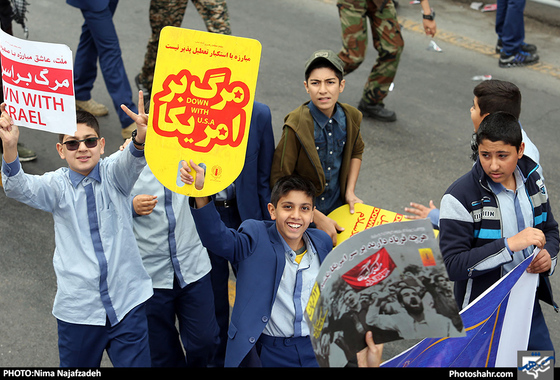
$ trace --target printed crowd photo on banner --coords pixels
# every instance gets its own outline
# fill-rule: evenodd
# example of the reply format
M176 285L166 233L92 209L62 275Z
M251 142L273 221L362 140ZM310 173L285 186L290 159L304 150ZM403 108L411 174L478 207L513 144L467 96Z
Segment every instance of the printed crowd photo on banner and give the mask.
M426 220L383 223L361 230L338 244L322 263L305 315L313 333L311 338L318 362L323 367L343 367L354 358L356 353L365 347L365 333L371 330L375 344L405 339L421 339L427 337L465 337L464 327L453 294L453 289L445 268L431 222ZM389 220L399 216L384 210L374 210L369 219L365 218L361 224L365 225L375 215L385 215ZM373 208L367 206L357 208L358 212Z

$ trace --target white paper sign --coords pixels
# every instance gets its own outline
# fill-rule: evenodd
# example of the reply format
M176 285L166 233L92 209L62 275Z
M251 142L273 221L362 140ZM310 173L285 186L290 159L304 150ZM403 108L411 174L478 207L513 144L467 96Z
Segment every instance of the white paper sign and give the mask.
M76 111L74 94L72 52L67 45L38 42L18 39L0 30L0 42L1 64L4 99L6 110L10 115L16 125L49 132L74 135L76 131Z

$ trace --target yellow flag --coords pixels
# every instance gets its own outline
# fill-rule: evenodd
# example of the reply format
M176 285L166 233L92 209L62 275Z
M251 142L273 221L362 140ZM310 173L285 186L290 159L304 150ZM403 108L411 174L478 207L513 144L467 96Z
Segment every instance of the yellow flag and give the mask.
M262 47L257 40L174 27L165 27L161 32L150 102L149 122L145 150L146 160L155 177L166 187L175 192L191 196L205 196L217 193L233 183L243 168ZM186 185L178 179L181 162L191 160L206 167L205 184L203 190L196 190L193 185Z

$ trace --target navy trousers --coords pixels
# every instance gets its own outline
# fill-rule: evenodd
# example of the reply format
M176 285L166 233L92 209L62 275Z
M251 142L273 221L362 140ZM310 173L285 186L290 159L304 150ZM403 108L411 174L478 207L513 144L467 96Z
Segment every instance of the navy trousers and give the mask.
M154 295L146 302L148 319L150 348L153 367L208 367L219 342L218 333L218 327L214 312L214 300L209 273L199 280L187 285L182 289L176 280L173 289L154 289ZM176 321L178 321L179 333L177 330Z
M525 36L524 25L524 16L523 16L526 0L497 0L497 8L495 30L498 36L502 41L503 51L509 55L517 53L524 41Z
M280 338L271 337L262 334L257 342L257 349L263 367L274 367L278 368L293 367L317 367L319 366L315 356L310 337Z
M134 121L119 107L123 104L136 113L138 112L137 106L132 102L132 90L126 73L116 30L112 20L119 0L110 0L108 7L100 12L81 10L84 18L84 22L74 62L74 80L76 100L85 101L91 99L91 91L97 76L97 65L98 61L107 89L119 118L122 129L127 127Z
M544 316L537 296L535 296L535 302L533 310L532 320L529 339L528 346L528 350L532 351L536 350L543 351L554 351L554 348Z
M58 327L60 367L85 367L94 368L100 366L105 349L114 367L150 367L151 363L148 339L148 328L144 303L132 309L116 326L110 326L109 322L104 326L80 325L57 320Z

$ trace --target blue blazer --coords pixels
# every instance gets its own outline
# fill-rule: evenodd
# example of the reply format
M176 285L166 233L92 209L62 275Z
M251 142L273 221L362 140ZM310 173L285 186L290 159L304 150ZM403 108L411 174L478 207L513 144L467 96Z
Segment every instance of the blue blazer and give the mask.
M239 213L242 221L247 219L270 220L270 217L267 206L270 201L270 173L275 146L271 118L271 112L268 106L262 103L254 102L249 132L245 162L242 172L234 182L236 189L236 197Z
M221 220L213 202L200 209L191 209L192 213L201 241L207 249L237 265L237 273L236 296L228 332L228 339L224 366L229 367L237 367L253 347L262 333L271 315L272 308L285 265L285 254L282 239L277 230L275 222L251 220L244 221L238 230L227 228ZM321 263L332 248L332 239L323 231L309 228L307 232L316 249Z

